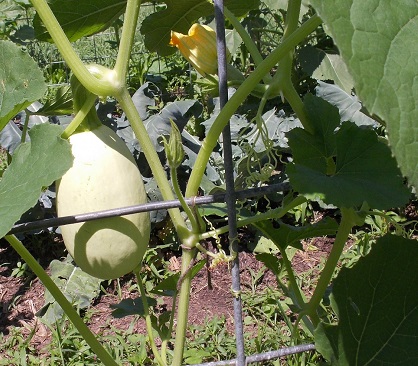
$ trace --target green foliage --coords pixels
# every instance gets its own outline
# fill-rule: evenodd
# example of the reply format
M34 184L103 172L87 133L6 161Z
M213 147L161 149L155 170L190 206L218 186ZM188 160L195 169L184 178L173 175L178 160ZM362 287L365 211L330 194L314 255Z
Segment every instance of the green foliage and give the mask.
M100 289L101 280L91 276L84 272L78 267L76 267L71 263L72 259L68 256L66 260L64 261L53 260L50 264L51 277L70 302L80 310L88 308L94 298L98 296ZM45 295L45 302L42 308L37 312L37 316L41 317L45 323L52 325L58 320L62 319L64 312L49 291L46 290Z
M360 259L351 269L342 269L333 284L331 304L338 317L338 324L330 324L322 323L316 330L316 344L320 352L334 365L362 365L366 364L381 365L385 364L410 365L415 364L418 357L417 341L418 313L418 298L415 293L418 282L416 274L418 254L418 247L416 241L392 235L387 235L377 240L369 255Z
M337 232L338 226L337 222L331 218L326 218L314 224L296 227L282 223L281 222L279 228L275 227L272 221L263 221L253 224L282 251L286 249L287 246L293 246L298 249L302 249L301 244L301 240L312 237L317 237L329 235L333 235ZM266 251L258 251L262 253Z
M83 2L81 3L75 0L64 1L62 0L55 0L49 2L50 7L67 36L70 41L76 41L82 37L91 35L103 31L113 24L125 10L126 6L126 0L121 0L116 2L112 0L106 0ZM35 35L38 40L53 42L37 13L34 18L34 23Z
M139 3L99 1L84 3L56 0L49 3L71 42L113 26L116 34L108 43L112 57L102 62L116 71L104 87L101 79L92 83L76 51L63 57L85 88L95 95L110 95L112 99L97 107L101 120L112 126L126 142L145 176L149 198L169 201L185 193L189 196L225 189L224 141L220 132L230 122L235 188L258 187L266 183L290 181L291 191L244 203L239 207L238 226L251 225L258 229L250 248L276 277L278 288L260 292L257 286L265 271L248 271L252 279L249 293L244 292L247 353L262 352L298 341L311 342L313 336L322 355L336 365L413 363L417 359L416 342L416 241L381 235L390 232L409 237L414 230L395 211L411 197L402 175L406 175L411 185L417 184L416 139L416 50L413 46L417 32L415 1L312 1L312 8L295 1L226 0L227 36L233 53L230 62L239 76L230 83L229 100L221 109L219 99L211 99L218 91L217 75L207 81L187 71L187 63L176 55L166 59L160 76L153 60L176 51L168 45L171 30L185 33L195 21L210 22L214 4L204 0L158 1L137 27L137 17L128 12L118 21L126 6ZM112 339L101 338L106 348L96 347L95 338L72 318L81 334L59 314L56 318L48 363L69 365L98 363L90 347L109 364L182 364L191 280L206 262L193 262L197 248L215 262L234 260L221 248L220 236L229 230L226 226L219 227L227 216L223 205L201 210L185 207L183 216L177 208L154 213L153 221L165 230L155 242L164 244L148 252L141 272L136 272L140 296L114 304L114 317L132 316L146 320L148 336L115 331ZM23 133L12 123L19 140L29 127L30 143L21 144L10 165L3 160L0 170L7 166L0 184L0 238L36 202L42 189L61 176L71 164L68 144L60 139L61 127L46 124L34 127L23 125ZM44 95L45 85L32 60L9 42L0 43L2 95L0 130L16 113ZM235 357L235 342L225 329L226 319L213 319L202 327L191 327L184 361L191 363ZM100 287L69 264L55 261L51 264L52 276L73 304L86 309ZM321 261L318 270L300 275L292 265L292 255L303 248L302 241L317 236L335 237L329 256ZM0 37L24 44L33 34L30 26L18 27L17 15L1 17ZM72 112L70 91L62 88L55 96L49 95L39 113L50 116ZM184 149L185 159L174 159L178 171L170 171L170 178L177 177L180 184L172 190L166 168L164 139L176 131L176 149ZM3 353L10 364L41 364L28 342L15 352L12 340ZM181 273L169 273L159 254L173 241L183 249ZM46 29L57 36L52 19L40 8L41 0L32 0L37 12L34 25L38 39L50 39ZM321 361L317 353L288 359L288 364L316 364ZM45 71L52 81L66 81L68 70L60 68ZM135 62L131 50L145 46L156 54ZM171 296L173 311L159 311L157 296ZM210 236L216 240L220 253L207 252L203 244ZM314 211L326 208L331 215L317 222ZM352 232L357 244L344 254L344 247ZM77 52L90 56L90 51L77 43ZM49 296L45 308L54 312L54 301ZM28 255L25 260L34 268L37 263ZM16 268L15 275L25 271L24 264ZM209 232L199 214L207 216ZM26 12L31 6L26 2L19 2ZM78 109L83 110L84 97L77 94L81 102ZM315 9L325 23L321 28ZM140 31L144 37L144 45L137 38ZM35 81L30 84L22 70ZM177 299L178 318L174 322ZM339 271L341 262L348 267ZM156 346L155 335L162 341Z
M15 116L18 112L27 107L36 100L41 98L46 90L46 86L41 72L34 61L21 49L13 43L9 41L0 41L0 65L3 65L0 69L0 78L1 82L0 95L0 129L1 131L11 118ZM22 74L26 77L21 78Z
M34 206L37 201L42 190L52 184L56 179L60 178L63 174L72 165L72 160L71 149L69 143L59 137L62 131L59 126L47 124L43 124L34 127L29 133L31 141L20 145L16 151L12 162L3 175L0 185L0 215L2 218L0 226L0 236L4 236L25 211ZM48 171L43 170L48 165Z
M416 161L418 136L414 126L418 118L418 111L416 104L418 93L418 84L416 78L416 71L418 67L418 59L416 55L416 47L407 45L414 45L418 28L417 16L418 8L415 0L399 1L367 1L347 0L331 1L315 0L311 2L325 23L341 53L355 82L356 92L370 113L378 116L384 121L387 127L391 147L403 174L410 179L411 184L418 185L418 173Z
M306 194L313 199L320 197L325 203L334 205L338 207L359 207L366 201L370 207L378 209L386 209L405 204L409 198L409 194L389 148L385 142L381 141L373 130L361 128L349 122L343 122L339 128L339 117L337 109L320 99L307 96L305 103L306 108L314 123L315 132L313 136L304 130L299 128L293 130L288 134L289 142L294 158L294 163L288 165L287 172L293 186L300 192Z

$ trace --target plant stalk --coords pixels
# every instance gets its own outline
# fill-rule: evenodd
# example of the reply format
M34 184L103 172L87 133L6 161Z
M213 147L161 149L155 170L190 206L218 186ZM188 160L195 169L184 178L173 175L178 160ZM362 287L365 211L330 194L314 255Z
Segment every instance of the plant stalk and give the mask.
M237 31L245 45L245 46L250 53L256 67L260 64L263 60L262 56L253 40L251 38L249 34L242 25L232 12L228 10L228 8L224 5L224 13L227 18L231 23L235 30ZM272 77L267 73L263 78L264 82L268 84Z
M342 217L340 225L330 253L321 274L313 294L304 311L304 313L310 314L315 327L318 323L317 315L317 309L329 285L347 240L353 227L356 225L356 214L352 208L341 208Z
M294 48L280 61L277 73L273 78L273 82L280 89L284 97L288 102L304 127L306 131L313 133L313 128L306 114L303 102L302 101L294 86L291 77L292 71ZM289 0L286 16L284 32L283 37L283 41L290 37L292 33L297 30L300 12L301 0Z
M5 238L15 250L29 266L35 274L41 281L64 311L70 320L74 325L87 343L103 363L105 366L118 366L112 357L104 348L97 339L84 322L68 300L38 262L36 260L19 240L13 235L7 235Z
M120 94L115 96L123 109L139 142L152 171L154 178L155 178L164 200L174 200L174 196L165 172L160 162L159 156L157 154L145 127L128 92L127 88L123 88ZM173 208L168 210L174 226L179 236L181 242L185 241L190 236L190 232L186 226L183 218L178 208Z
M130 57L131 52L134 41L135 34L141 2L141 0L128 0L127 3L123 25L121 39L119 44L119 48L115 65L114 69L116 72L117 77L120 83L125 83Z
M283 217L287 212L296 207L306 202L306 198L302 196L298 196L291 202L285 206L274 209L264 213L253 216L237 221L237 227L241 227L246 226L270 219ZM203 233L197 236L202 240L217 236L225 233L229 230L228 225L220 228Z
M113 87L104 81L100 81L89 72L73 48L70 42L50 8L46 0L31 0L31 2L47 29L63 58L72 71L88 90L94 94L99 95L108 95L112 94Z
M136 269L134 272L137 279L138 287L140 291L142 303L144 308L145 318L148 336L150 345L154 356L160 366L166 366L167 364L165 360L163 360L158 350L154 340L153 328L152 326L147 299L144 287L140 273L140 269Z
M179 296L177 322L175 340L174 352L172 366L182 366L183 355L185 344L186 332L188 320L188 315L190 296L192 273L190 266L195 255L196 249L183 249L182 256L182 261L181 276L184 276L182 280Z
M97 98L97 96L93 94L89 93L87 93L85 101L82 107L76 114L70 123L65 129L61 135L62 139L68 139L85 119L86 117L90 112Z

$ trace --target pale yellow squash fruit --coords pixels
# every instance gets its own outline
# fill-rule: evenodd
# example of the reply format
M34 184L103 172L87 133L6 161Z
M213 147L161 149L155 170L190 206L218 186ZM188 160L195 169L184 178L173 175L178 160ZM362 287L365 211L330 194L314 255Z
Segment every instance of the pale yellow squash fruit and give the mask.
M57 212L60 217L146 203L146 195L141 175L135 162L129 150L123 141L108 127L102 125L90 131L75 133L69 139L71 144L74 161L73 165L57 183ZM62 226L61 231L66 248L81 269L93 276L104 279L115 279L130 272L140 264L149 242L150 230L149 213L138 213L120 217L115 217Z

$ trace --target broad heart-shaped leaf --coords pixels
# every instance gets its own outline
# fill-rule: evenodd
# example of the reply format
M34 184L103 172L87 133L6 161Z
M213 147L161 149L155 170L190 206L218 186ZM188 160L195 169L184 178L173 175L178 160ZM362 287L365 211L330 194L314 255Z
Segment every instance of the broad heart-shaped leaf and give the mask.
M69 0L50 0L48 3L51 9L70 41L75 41L84 36L88 36L97 33L106 29L124 12L127 0L91 0L87 1ZM35 36L38 40L52 42L51 38L40 18L37 13L34 18L33 24L35 31Z
M161 56L166 56L175 52L177 48L169 46L171 34L171 30L187 34L189 29L200 17L209 16L214 14L214 6L210 1L204 0L164 0L167 6L164 10L159 11L148 16L142 23L141 32L145 37L144 43L149 50L158 52ZM245 14L250 10L258 8L259 4L259 0L225 0L224 5L236 16L241 16Z
M44 187L47 187L62 176L71 166L73 159L69 142L61 138L62 129L59 125L41 124L33 127L29 132L31 141L21 144L15 151L12 162L4 173L0 185L0 239L8 232L15 222L19 220L22 214L35 205Z
M389 148L385 142L379 139L372 129L359 127L353 123L345 122L337 129L339 121L338 109L317 97L308 96L305 101L305 106L309 116L314 123L315 134L311 135L303 129L297 128L288 132L289 144L292 150L294 159L292 163L287 165L287 173L294 189L310 198L321 198L325 203L334 205L338 207L359 207L366 201L371 208L386 209L403 205L409 200L409 192L403 183L402 177Z
M20 111L27 107L34 101L41 98L44 94L46 90L46 85L44 81L43 74L33 59L20 48L10 41L0 41L0 130Z
M71 262L71 257L67 257L66 261L53 260L50 265L51 274L50 275L53 280L69 301L79 309L85 309L90 306L92 300L97 297L100 291L100 285L102 281L84 272L78 267L74 266ZM57 320L61 319L64 312L49 291L46 290L45 295L45 304L38 312L37 316L42 316L43 320L50 324L54 324Z
M370 113L378 116L386 122L390 144L402 172L414 186L418 187L418 130L416 126L418 119L418 80L417 76L418 64L417 46L418 22L418 8L416 0L374 0L370 1L356 0L312 0L313 5L325 23L328 30L338 47L354 80L356 92Z
M338 325L322 324L315 331L316 348L334 365L343 366L347 365L354 366L366 365L375 366L393 365L400 366L418 365L418 278L417 274L418 264L418 242L393 235L388 235L378 240L368 255L360 259L352 268L343 268L334 282L332 290L331 304L338 317Z

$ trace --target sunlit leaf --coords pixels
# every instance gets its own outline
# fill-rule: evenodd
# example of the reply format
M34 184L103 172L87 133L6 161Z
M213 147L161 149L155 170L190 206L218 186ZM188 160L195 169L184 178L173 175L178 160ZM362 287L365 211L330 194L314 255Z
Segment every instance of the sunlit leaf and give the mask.
M48 186L58 179L71 167L73 159L69 142L61 138L62 129L59 125L41 124L32 128L29 132L31 141L20 145L15 151L12 162L4 173L0 185L0 235L1 238L8 232L15 222L19 220L22 214L36 204L43 188Z
M418 186L418 130L416 126L418 119L418 80L417 76L418 64L417 44L418 24L418 8L416 0L375 0L371 1L355 0L312 0L313 5L325 23L327 29L333 38L354 80L356 93L370 113L376 115L386 123L389 136L389 142L403 174L407 177L413 185Z
M10 41L0 41L0 130L20 111L27 107L35 100L42 98L46 90L46 85L44 81L43 74L36 63L27 53Z
M389 148L385 142L379 139L375 131L369 128L362 128L350 122L344 122L339 126L339 114L337 109L321 99L313 96L307 96L305 106L316 129L315 134L311 135L306 130L298 128L292 130L288 133L289 145L293 153L293 162L286 167L292 186L299 192L310 198L321 198L325 203L334 205L338 207L359 207L366 201L370 207L378 209L387 209L405 204L409 198L409 190L404 186L402 177Z
M356 96L345 92L341 88L336 85L319 81L315 91L316 91L316 95L327 101L331 104L338 108L340 115L342 121L350 121L360 126L365 125L373 126L377 127L379 124L374 120L362 112L362 105Z
M369 255L361 258L352 268L343 268L333 283L331 300L331 304L338 317L338 325L321 323L315 333L316 348L334 365L373 365L377 366L390 365L406 366L415 365L418 359L418 298L417 294L418 280L417 272L418 264L418 241L395 236L388 235L377 240Z
M347 69L347 67L340 55L336 54L331 54L312 46L306 46L299 52L299 57L301 65L308 74L318 80L331 80L342 89L348 93L350 93L353 88L353 80Z

